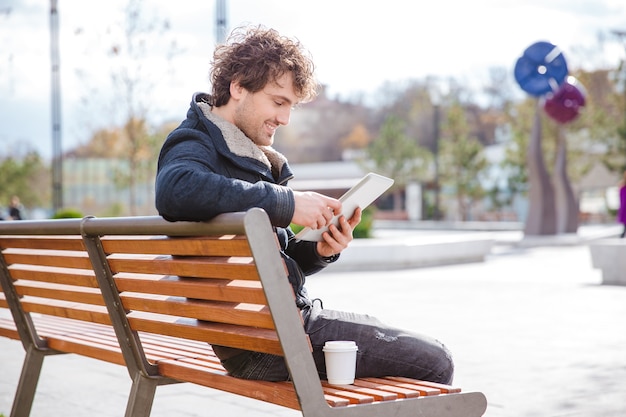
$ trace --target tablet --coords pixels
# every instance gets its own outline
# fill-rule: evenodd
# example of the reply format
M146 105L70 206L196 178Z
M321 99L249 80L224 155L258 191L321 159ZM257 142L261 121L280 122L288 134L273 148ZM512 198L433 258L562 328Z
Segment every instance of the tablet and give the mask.
M390 188L395 180L373 173L368 173L354 186L338 199L342 202L342 213L334 216L330 223L338 226L339 223L338 218L343 215L348 219L352 217L357 207L364 209L377 199L383 193ZM323 232L327 231L329 227L325 227L318 229L305 228L296 235L296 239L312 241L321 241Z

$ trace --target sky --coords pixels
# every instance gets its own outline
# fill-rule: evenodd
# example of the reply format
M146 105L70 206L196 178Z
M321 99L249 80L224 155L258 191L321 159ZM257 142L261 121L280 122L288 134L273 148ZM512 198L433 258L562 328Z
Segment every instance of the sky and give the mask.
M488 81L489 68L504 68L512 72L516 61L527 47L538 41L549 41L562 49L570 68L615 68L625 56L626 45L611 31L626 30L626 1L620 0L441 0L426 3L397 0L374 1L362 0L226 0L228 29L248 24L259 24L276 29L285 35L297 38L311 53L315 62L317 77L331 95L347 99L365 94L375 104L377 90L384 84L428 77L452 78L477 88ZM36 148L45 158L52 155L50 43L50 2L39 0L0 0L0 156ZM103 104L110 102L109 80L113 64L107 53L116 22L121 22L125 0L92 1L78 0L58 0L61 80L62 147L65 151L87 141L94 129L116 122L111 108ZM144 70L149 83L150 120L154 123L183 119L195 91L209 91L208 74L211 55L216 42L215 1L179 0L151 0L144 3L145 14L169 21L169 29L163 37L163 46L150 51ZM173 59L167 60L166 41L176 41L177 52Z

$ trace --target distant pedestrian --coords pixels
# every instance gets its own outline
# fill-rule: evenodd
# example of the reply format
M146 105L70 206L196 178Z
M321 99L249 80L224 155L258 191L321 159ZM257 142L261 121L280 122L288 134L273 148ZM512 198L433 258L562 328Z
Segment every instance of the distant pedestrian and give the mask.
M9 215L8 220L23 220L23 207L20 202L20 200L18 196L13 196L10 203L9 208Z
M626 236L626 171L625 171L622 179L619 185L620 204L617 217L618 222L622 223L624 227L620 237L623 238Z

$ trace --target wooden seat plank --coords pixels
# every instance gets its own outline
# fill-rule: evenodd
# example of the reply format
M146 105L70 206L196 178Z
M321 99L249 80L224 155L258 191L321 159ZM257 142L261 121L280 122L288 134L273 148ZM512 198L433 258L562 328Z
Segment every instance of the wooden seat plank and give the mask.
M232 393L273 403L294 409L299 409L299 403L293 385L289 383L279 383L263 381L241 379L230 376L225 372L214 371L210 371L205 367L200 364L185 360L160 361L158 364L159 373L173 379L187 381Z
M19 335L17 329L13 320L12 319L4 318L0 317L0 336L6 337L12 339L19 340Z
M14 280L23 279L34 281L51 282L61 284L81 286L94 288L98 288L98 284L93 270L45 266L36 265L16 264L8 267L11 275Z
M112 326L100 325L55 317L39 316L34 321L39 334L47 339L51 338L61 340L65 343L78 344L83 341L92 346L106 347L119 350L119 344ZM185 342L185 339L172 338L168 336L153 335L145 338L144 345L147 357L150 361L157 362L158 360L188 357L198 357L213 352L208 344L196 343L196 349L187 348L188 343L174 343L176 341ZM219 365L219 360L214 356L213 361ZM198 348L204 346L203 350Z
M275 331L257 328L246 328L240 326L218 323L199 322L189 319L178 319L165 316L158 319L154 317L149 318L133 313L129 317L129 322L133 330L172 336L179 336L220 345L261 352L282 355L282 349Z
M106 348L106 356L98 359L106 360L111 350L119 350L119 344L114 331L112 327L108 326L78 323L73 319L71 324L65 319L38 317L34 322L40 334L48 340L52 339L57 340L57 347L60 340L73 346L82 343L89 345L91 349L97 348L93 352ZM165 359L171 359L187 357L197 357L202 353L212 352L206 343L204 350L188 350L175 345L170 341L164 345L163 341L168 342L169 337L161 336L154 336L144 344L146 355L150 361L155 362ZM219 360L215 358L214 362L219 364ZM118 357L114 357L116 364Z
M43 315L39 316L33 317L33 321L40 335L53 334L87 333L95 333L114 334L113 329L110 325L97 323L88 321L84 321L63 317Z
M0 250L11 248L38 249L60 250L69 251L85 251L85 248L83 240L81 236L75 236L71 235L67 236L35 236L31 235L25 236L0 236Z
M15 249L11 248L3 250L3 257L8 265L15 264L26 264L46 266L87 269L92 268L87 252L69 251L47 250Z
M85 321L89 321L102 324L110 324L110 318L106 310L106 308L87 304L75 303L69 303L57 300L47 299L40 299L28 296L21 301L25 312L32 313L37 313Z
M385 378L390 380L412 384L424 387L429 387L433 389L439 390L445 393L457 393L461 392L461 388L433 382L427 381L417 380L409 378L403 377L390 377Z
M373 396L360 393L349 390L344 390L339 386L326 384L322 384L323 390L326 395L330 395L336 397L343 398L347 400L352 404L364 404L373 403L375 399Z
M356 386L374 389L382 391L388 391L394 393L398 395L402 398L410 398L419 397L420 395L419 391L412 389L395 385L390 384L389 381L386 383L376 382L366 379L355 379L354 384Z
M355 393L362 395L370 396L376 401L389 401L398 399L398 395L392 392L379 390L367 387L360 386L356 385L339 385L331 384L326 381L322 381L322 387L329 387L337 389L338 388L342 391L350 392Z
M176 338L174 341L170 336L154 335L152 337L148 337L146 333L142 333L141 336L142 344L145 346L158 346L164 350L174 352L180 352L180 356L193 357L203 357L212 358L213 361L219 363L219 359L214 354L209 344L204 342L198 342L194 345L189 344L187 339L182 339Z
M219 374L227 374L227 372L217 358L212 355L205 355L207 356L189 357L179 358L178 360L186 363L191 364L202 367L206 367L208 371L212 372L216 372Z
M135 255L131 258L112 254L109 258L109 264L114 275L120 272L143 273L153 273L167 275L190 276L204 278L216 278L246 280L259 280L258 274L252 258L225 258L221 257L193 258L175 258L164 255Z
M171 238L160 236L133 236L132 238L115 236L106 236L102 238L102 242L105 252L109 254L116 253L166 254L170 255L201 256L233 256L248 257L252 256L249 245L245 236L226 235L212 238Z
M99 290L94 288L70 286L63 284L56 284L47 282L29 281L21 280L14 283L17 293L21 296L31 296L41 298L47 298L67 301L72 302L104 306L105 304L101 294Z
M6 297L2 291L1 287L0 289L0 307L7 308L7 309L9 308L8 304L6 300Z
M51 335L46 337L48 348L61 352L72 353L93 358L120 365L126 365L123 356L118 348L105 344L92 342L64 335Z
M206 342L180 338L164 335L141 332L139 334L142 343L157 343L165 347L171 346L174 348L187 351L196 356L211 356L215 357L215 355L210 344ZM218 362L219 359L215 358Z
M344 407L350 405L350 401L344 398L324 393L324 397L329 406L334 407Z
M268 307L263 305L255 304L202 301L190 300L183 297L170 297L150 294L122 293L121 296L123 307L130 311L143 311L153 313L198 319L213 322L249 326L270 329L275 327Z
M117 287L120 292L128 291L186 297L190 298L223 301L235 301L256 304L267 304L266 298L261 285L259 281L230 280L206 278L184 278L168 275L144 274L119 273L114 276Z

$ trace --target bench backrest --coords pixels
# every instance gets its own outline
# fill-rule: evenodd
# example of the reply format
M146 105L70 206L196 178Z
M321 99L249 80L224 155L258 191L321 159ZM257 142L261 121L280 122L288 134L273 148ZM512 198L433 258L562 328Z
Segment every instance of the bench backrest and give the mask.
M286 269L278 250L278 243L266 213L258 208L244 213L225 214L210 222L169 222L158 216L123 218L93 218L60 220L8 222L0 226L0 247L5 279L14 283L12 287L3 286L7 299L10 295L20 310L18 316L34 339L42 343L28 315L33 312L113 325L118 339L127 342L120 345L124 360L130 372L138 369L148 375L158 375L158 370L142 347L141 338L148 334L173 336L220 345L281 355L288 349L299 355L303 350L310 351L310 343L302 328L301 317L295 306L293 291L288 282ZM316 374L312 358L306 367L308 373ZM280 316L280 324L284 330L278 332L275 319ZM0 297L0 303L6 306L7 302ZM267 302L273 297L272 308Z
M169 223L160 218L132 218L132 225L124 225L124 219L91 219L84 224L85 241L114 320L118 320L117 329L125 330L122 340L135 338L137 332L173 336L225 346L282 355L283 353L260 278L259 270L251 249L249 237L238 222L234 222L231 229L206 227L206 224L195 224L195 230L180 230L184 223ZM273 234L265 236L265 244L277 252L277 243ZM130 345L132 356L143 355L138 345ZM144 365L150 374L150 365L148 360ZM279 257L278 266L284 269L282 261ZM293 302L292 292L287 302Z
M46 334L45 326L36 329L30 317L31 313L69 318L87 324L96 323L107 324L111 322L80 232L81 219L46 222L3 222L2 227L11 231L0 234L0 279L3 291L0 295L0 306L11 308L20 338L24 343L31 342L36 346L46 345L39 335Z

